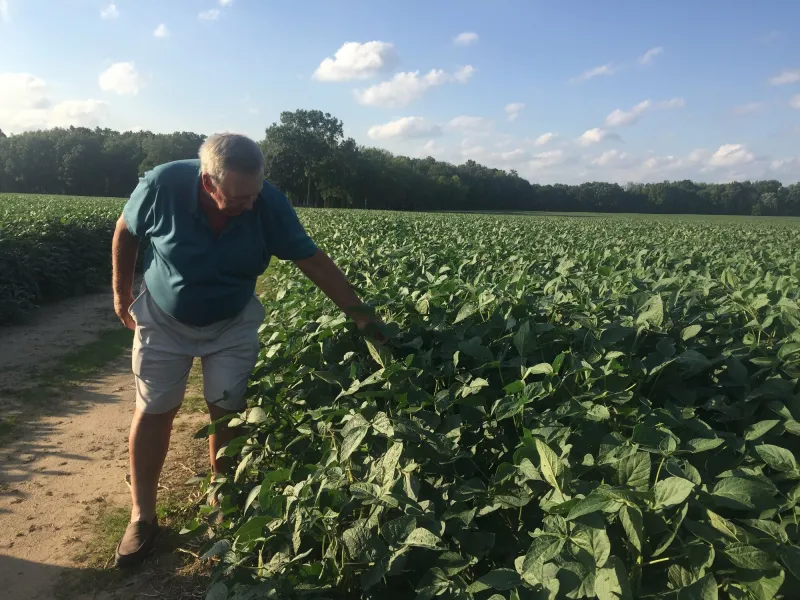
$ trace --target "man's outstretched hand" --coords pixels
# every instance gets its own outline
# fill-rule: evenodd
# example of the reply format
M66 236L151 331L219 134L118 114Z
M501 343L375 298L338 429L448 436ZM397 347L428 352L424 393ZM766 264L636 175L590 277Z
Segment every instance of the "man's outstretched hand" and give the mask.
M124 326L131 330L136 330L136 323L129 311L134 299L132 294L120 295L115 294L114 299L114 309L116 314Z
M378 315L374 314L362 313L353 317L355 323L360 331L375 338L379 343L385 343L388 341L385 335L382 333L381 328L385 325Z

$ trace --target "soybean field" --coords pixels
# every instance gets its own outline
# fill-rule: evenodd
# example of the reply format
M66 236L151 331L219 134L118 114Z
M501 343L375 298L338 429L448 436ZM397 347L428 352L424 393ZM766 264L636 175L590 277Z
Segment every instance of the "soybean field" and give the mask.
M189 528L210 535L204 558L216 566L210 597L534 599L585 598L770 599L800 596L800 498L799 305L800 228L785 221L409 214L317 210L300 214L313 238L336 259L363 296L385 321L385 345L357 332L332 304L288 264L277 267L262 329L262 354L251 382L249 408L232 422L247 431L224 450L239 463L234 476L202 485L221 500L222 519L205 519L214 510L207 505Z
M230 421L246 432L223 450L237 465L231 476L196 482L219 506L202 505L183 533L208 539L201 553L213 573L208 598L449 599L508 600L580 598L619 599L642 598L763 600L800 597L800 387L800 223L792 220L615 216L471 215L303 209L297 211L310 234L339 264L365 300L383 318L385 342L360 331L291 264L278 262L270 271L260 358L250 382L248 408ZM111 231L125 200L2 195L0 199L0 321L12 320L44 302L109 284ZM196 433L201 438L225 423L217 422Z

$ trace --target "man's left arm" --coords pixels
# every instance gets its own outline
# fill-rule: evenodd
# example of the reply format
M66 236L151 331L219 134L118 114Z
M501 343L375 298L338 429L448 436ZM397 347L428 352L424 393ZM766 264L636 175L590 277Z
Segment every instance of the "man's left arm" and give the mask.
M311 257L294 261L298 268L350 318L355 322L360 329L364 329L370 324L380 324L380 319L359 298L352 288L345 275L325 252L318 249Z

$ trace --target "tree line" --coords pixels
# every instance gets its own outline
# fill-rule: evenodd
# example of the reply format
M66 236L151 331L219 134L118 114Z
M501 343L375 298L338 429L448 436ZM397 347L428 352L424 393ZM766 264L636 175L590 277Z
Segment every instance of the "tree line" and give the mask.
M459 165L428 158L401 157L381 149L362 146L344 136L342 121L315 109L281 113L279 122L270 125L260 143L266 159L267 178L285 192L296 206L401 210L611 212L686 214L775 215L800 216L800 183L787 186L775 180L706 184L687 180L640 184L589 182L578 185L538 185L519 176L517 172L487 167L471 160ZM142 173L166 161L195 157L205 136L190 132L162 134L69 127L35 131L7 136L0 131L0 192L128 197Z

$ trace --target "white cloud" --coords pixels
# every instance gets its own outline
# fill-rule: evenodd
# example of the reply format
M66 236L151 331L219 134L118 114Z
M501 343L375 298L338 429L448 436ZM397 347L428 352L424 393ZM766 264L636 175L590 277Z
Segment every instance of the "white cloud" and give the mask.
M547 132L542 134L535 139L534 144L536 146L543 146L547 144L555 138L558 134L551 132Z
M491 129L493 125L492 121L483 117L469 116L459 116L450 120L447 124L448 129L471 132L485 132Z
M322 81L342 81L361 80L370 78L393 69L397 61L397 57L392 43L378 41L371 41L366 43L348 42L343 44L332 58L325 58L313 74L314 79Z
M479 34L472 32L463 32L454 38L454 44L458 46L468 46L476 43L479 39Z
M792 70L786 70L779 74L771 78L769 81L772 85L779 85L792 84L800 82L800 69L796 69Z
M54 106L51 112L49 122L51 127L67 127L72 126L95 127L108 118L109 111L107 102L90 99L85 101L74 100L70 100L62 102Z
M0 18L3 22L7 22L10 20L9 5L8 0L0 0Z
M377 125L370 128L367 134L370 139L376 140L407 139L437 136L441 134L441 128L438 124L432 123L421 117L412 116L397 119L383 125Z
M540 153L533 156L530 162L530 167L535 170L549 168L564 162L565 158L564 151L559 149Z
M593 145L606 140L615 140L619 141L620 139L618 135L611 133L601 128L592 128L583 133L578 140L579 144L586 146Z
M465 66L460 68L453 74L453 80L459 83L467 83L475 73L475 68L470 65Z
M445 153L445 148L437 143L433 140L426 141L426 143L418 153L418 156L423 157L434 156L432 157L441 156Z
M616 109L605 118L605 125L608 127L620 127L629 125L635 122L644 114L655 110L666 110L685 107L685 101L681 98L675 98L670 100L655 102L648 99L639 103L627 111Z
M752 102L736 106L732 110L732 112L737 115L743 115L761 111L766 105L762 102Z
M720 146L716 152L712 156L710 160L711 165L716 166L735 166L750 163L755 160L755 155L749 151L746 145L742 144L725 144Z
M604 152L599 156L596 157L591 160L591 164L593 165L605 167L614 166L620 166L629 163L628 154L615 149L611 149Z
M154 30L153 35L158 38L166 38L170 36L170 33L168 29L165 24L161 24Z
M588 80L598 76L609 76L613 75L619 71L619 68L609 63L609 64L602 65L588 70L584 72L580 75L569 80L572 83L576 83Z
M200 12L197 17L202 20L217 20L221 14L220 10L216 9L211 9Z
M525 104L517 102L518 103L511 103L505 106L505 110L507 117L508 121L512 122L516 120L519 116L521 112L525 107Z
M355 90L355 96L358 102L364 105L389 108L403 107L422 97L430 89L448 83L466 83L474 71L470 65L451 75L441 70L435 69L420 77L419 71L397 73L391 80L383 82L362 90Z
M93 127L98 125L108 117L108 104L98 100L68 100L54 103L49 94L49 87L44 80L27 73L0 73L0 121L5 132L10 133L50 127L66 127L71 125Z
M641 65L648 65L652 63L654 58L664 52L664 48L659 46L660 47L655 47L647 51L646 53L639 57L638 62Z
M100 15L102 19L115 19L119 17L119 12L115 4L110 4L101 11Z
M144 84L144 80L137 71L134 62L120 62L112 65L99 75L99 86L103 91L116 93L121 95L128 94L136 95Z
M790 100L789 105L792 108L796 109L800 109L800 95L796 95Z
M220 5L224 7L228 7L232 5L234 1L235 0L219 0Z

